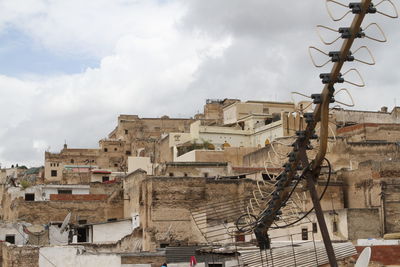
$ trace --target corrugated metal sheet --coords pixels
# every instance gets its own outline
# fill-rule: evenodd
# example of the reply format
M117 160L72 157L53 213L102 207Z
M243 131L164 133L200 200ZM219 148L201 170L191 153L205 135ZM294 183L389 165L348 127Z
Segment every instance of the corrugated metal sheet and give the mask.
M189 263L191 256L195 256L198 263L199 262L218 262L233 258L231 257L233 256L229 256L217 254L203 254L198 252L198 250L202 247L196 246L190 246L186 247L167 247L166 250L166 257L168 262L171 263L178 263L185 262Z
M261 251L256 247L252 247L244 249L239 249L239 253L241 254L241 260L244 266L255 267L285 267L294 266L303 267L318 266L329 263L325 248L322 242L315 242L315 247L313 242L308 242L308 243L292 246L282 246L274 247L270 250ZM334 243L333 246L335 251L335 255L338 260L350 257L357 253L353 244L349 242L344 243Z

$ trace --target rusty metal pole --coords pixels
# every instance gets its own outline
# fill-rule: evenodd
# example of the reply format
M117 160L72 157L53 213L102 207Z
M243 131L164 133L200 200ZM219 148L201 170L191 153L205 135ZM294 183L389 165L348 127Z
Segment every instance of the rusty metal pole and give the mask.
M331 267L338 267L335 255L334 250L330 237L329 232L327 227L322 209L319 198L315 186L314 178L312 174L310 172L310 175L307 175L307 185L310 193L317 219L325 247L329 261Z

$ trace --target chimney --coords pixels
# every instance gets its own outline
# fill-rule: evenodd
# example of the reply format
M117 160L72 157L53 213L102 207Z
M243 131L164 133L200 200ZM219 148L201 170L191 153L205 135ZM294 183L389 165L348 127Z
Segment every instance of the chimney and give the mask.
M386 113L388 112L388 107L384 106L382 107L381 108L381 112Z

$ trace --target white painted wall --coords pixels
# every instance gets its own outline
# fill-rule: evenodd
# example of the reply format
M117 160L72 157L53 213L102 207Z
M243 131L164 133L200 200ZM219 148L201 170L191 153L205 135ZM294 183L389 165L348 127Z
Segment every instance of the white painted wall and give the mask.
M265 142L267 138L271 141L275 139L283 136L282 120L280 120L258 128L256 128L256 131L254 135L252 135L252 146L256 147L259 146L263 147L265 146Z
M118 241L127 235L131 234L133 230L132 220L123 220L125 221L109 222L101 224L97 224L93 225L93 243L103 243L116 242Z
M18 245L22 245L26 244L26 241L28 237L28 235L23 232L23 228L21 224L17 223L1 223L0 226L0 239L1 241L5 241L6 234L7 235L14 235L15 237L15 244Z
M186 153L182 155L175 158L174 161L179 162L192 162L196 161L196 156L195 158L196 152L196 150L192 150L192 151Z
M130 173L136 171L137 169L141 169L147 172L147 174L152 175L153 173L153 166L151 162L150 157L128 157L128 173Z
M72 194L89 194L90 192L90 186L88 185L58 185L56 186L45 186L42 188L44 201L45 200L49 200L51 194L58 194L58 190L72 190Z
M97 267L101 266L114 267L121 267L121 257L115 254L95 254L97 255L81 254L85 251L83 246L56 246L54 247L41 247L39 251L39 267L52 267L56 266L71 267Z

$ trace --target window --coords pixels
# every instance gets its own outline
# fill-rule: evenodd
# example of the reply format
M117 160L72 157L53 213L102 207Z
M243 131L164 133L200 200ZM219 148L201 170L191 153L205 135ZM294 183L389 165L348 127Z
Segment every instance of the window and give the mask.
M104 152L108 152L108 148L104 148Z
M117 148L114 148L114 151L117 151Z
M184 177L187 177L189 175L186 173L184 173Z
M72 194L72 190L70 189L59 189L57 190L58 194Z
M118 167L118 164L116 163L114 163L114 167Z
M69 162L74 163L74 159L70 159L72 160Z
M5 240L7 242L13 244L15 244L15 235L6 235Z
M165 248L169 246L169 243L161 243L160 246L160 248Z
M57 177L57 170L51 170L51 177Z
M86 227L80 227L82 228L77 228L77 242L80 243L87 242L88 228Z
M126 151L126 155L131 155L131 151Z
M26 193L25 196L25 201L34 201L35 199L35 195L32 193Z
M332 230L334 233L338 232L338 228L337 223L336 221L333 221L333 225Z
M174 175L174 173L170 172L169 175L171 177L175 176Z
M312 223L312 225L313 233L317 233L318 231L318 227L317 223Z
M209 175L210 174L206 172L205 174L204 172L204 177L206 177L206 179Z
M128 134L128 130L126 129L124 131L126 136Z
M301 231L302 240L308 240L308 228L302 228Z
M109 222L117 221L117 218L110 218L106 220Z
M103 176L102 178L102 182L106 182L109 181L109 176Z

